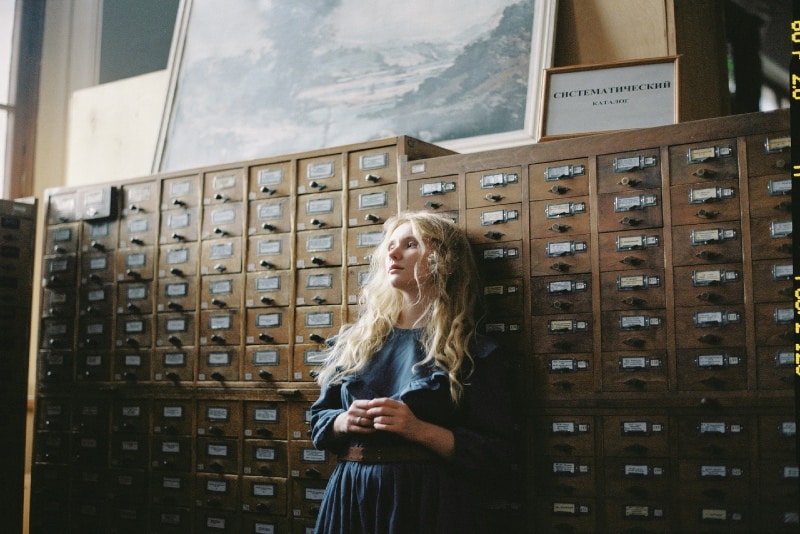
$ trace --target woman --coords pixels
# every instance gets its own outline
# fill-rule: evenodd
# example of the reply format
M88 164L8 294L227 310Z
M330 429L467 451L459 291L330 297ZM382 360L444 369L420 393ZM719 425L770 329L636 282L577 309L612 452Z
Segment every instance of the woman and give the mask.
M370 272L360 294L360 317L333 340L329 355L317 378L323 390L312 408L311 423L314 446L338 453L340 460L328 483L315 529L319 533L415 533L482 532L490 526L482 524L487 516L479 507L498 503L498 487L509 487L513 422L501 353L496 343L475 333L476 309L480 288L476 267L465 234L449 219L423 212L406 212L385 222L385 237L372 256Z

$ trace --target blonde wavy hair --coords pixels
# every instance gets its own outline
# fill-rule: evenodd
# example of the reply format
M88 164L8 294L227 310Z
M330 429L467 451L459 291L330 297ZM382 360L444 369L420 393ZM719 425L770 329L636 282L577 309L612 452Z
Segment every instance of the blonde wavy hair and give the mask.
M468 347L475 334L480 283L477 268L465 233L448 218L427 212L401 212L384 222L384 239L372 253L369 272L359 294L359 316L355 323L343 326L317 377L317 382L322 385L338 383L346 376L359 372L387 339L399 317L403 303L402 293L391 285L387 272L388 241L393 231L402 224L409 223L421 249L421 261L427 259L429 276L421 280L416 266L414 275L427 304L421 341L426 355L418 365L433 364L447 373L452 401L458 404L463 392L464 380L469 376L473 360Z

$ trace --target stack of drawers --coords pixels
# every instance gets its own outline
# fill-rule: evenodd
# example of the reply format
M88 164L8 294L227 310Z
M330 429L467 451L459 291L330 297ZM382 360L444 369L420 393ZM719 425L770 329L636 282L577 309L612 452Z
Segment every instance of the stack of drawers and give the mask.
M48 190L37 368L37 400L32 473L31 532L301 532L312 525L325 484L337 459L313 448L308 435L309 408L319 393L312 379L322 345L351 315L361 273L366 269L371 249L381 237L381 223L398 210L398 169L403 161L451 153L407 136L355 145L109 184Z
M0 355L4 371L0 375L0 448L4 455L4 461L0 465L0 476L4 483L0 495L0 512L4 518L4 526L11 531L22 531L26 442L26 427L29 346L33 272L35 253L36 221L36 202L20 201L0 200L0 296L2 303L0 310Z
M517 369L513 381L527 435L520 458L526 490L526 524L537 532L664 532L795 531L798 527L798 471L793 390L796 381L793 351L790 143L788 112L780 111L544 143L537 145L409 162L403 168L401 205L446 213L467 230L483 272L487 312L482 329L504 340Z

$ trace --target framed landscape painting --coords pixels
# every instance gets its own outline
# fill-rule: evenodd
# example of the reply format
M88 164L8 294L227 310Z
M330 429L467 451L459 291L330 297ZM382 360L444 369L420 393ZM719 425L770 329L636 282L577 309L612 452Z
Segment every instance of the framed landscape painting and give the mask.
M153 171L165 172L364 142L404 134L463 152L532 143L540 117L540 92L544 69L551 67L557 0L335 0L229 0L223 3L212 0L183 0L170 63L170 84Z

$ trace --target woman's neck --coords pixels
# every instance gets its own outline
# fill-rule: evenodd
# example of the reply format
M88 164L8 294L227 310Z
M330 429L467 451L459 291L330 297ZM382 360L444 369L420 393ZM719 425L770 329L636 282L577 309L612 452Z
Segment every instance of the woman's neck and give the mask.
M428 305L425 301L416 299L412 302L407 300L403 307L397 320L397 327L405 329L409 329L422 327L429 310Z

